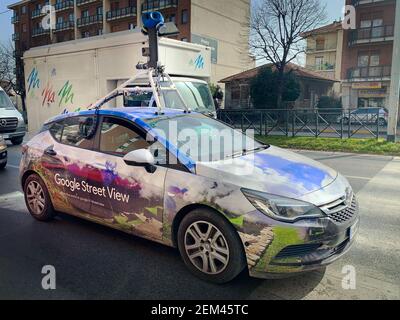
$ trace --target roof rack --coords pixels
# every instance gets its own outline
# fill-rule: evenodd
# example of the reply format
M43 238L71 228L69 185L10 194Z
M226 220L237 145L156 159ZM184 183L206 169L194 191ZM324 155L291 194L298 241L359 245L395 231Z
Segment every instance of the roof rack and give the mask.
M90 109L99 110L104 104L117 97L122 95L127 96L133 93L139 93L152 92L157 109L156 114L164 114L165 104L164 93L174 91L184 109L185 113L191 113L190 109L186 104L178 89L176 87L170 76L165 71L165 67L160 65L158 57L158 38L161 34L160 30L164 25L164 19L161 13L157 12L152 12L143 14L143 33L149 37L149 47L150 57L148 62L143 64L138 63L135 69L140 70L137 74L108 94L91 105ZM144 75L148 81L147 86L138 86L135 80L142 79Z

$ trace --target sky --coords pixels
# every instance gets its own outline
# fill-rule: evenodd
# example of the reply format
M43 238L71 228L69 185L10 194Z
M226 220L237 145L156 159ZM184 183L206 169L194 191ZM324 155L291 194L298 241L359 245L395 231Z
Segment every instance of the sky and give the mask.
M18 2L20 0L0 0L0 43L6 43L10 39L13 32L13 24L12 26L11 21L12 11L5 12L8 10L7 5ZM319 0L324 3L327 4L328 22L331 22L336 19L337 20L341 16L342 8L344 4L344 0Z

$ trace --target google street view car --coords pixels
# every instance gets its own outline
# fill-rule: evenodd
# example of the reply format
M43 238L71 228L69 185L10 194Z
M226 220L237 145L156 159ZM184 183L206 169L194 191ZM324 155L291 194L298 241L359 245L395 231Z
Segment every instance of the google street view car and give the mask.
M130 80L93 105L91 110L60 115L46 122L40 132L24 146L20 167L20 175L27 208L33 217L42 221L51 220L57 212L63 212L177 248L189 270L202 279L217 283L224 283L233 279L246 268L251 276L265 278L292 275L326 266L345 254L350 249L358 230L359 218L357 200L347 180L335 171L319 163L286 150L264 144L212 118L191 110L185 103L172 80L157 63L157 58L152 55L149 63L141 68L149 81L149 88L131 88L136 79ZM129 107L113 109L100 108L111 99L126 92L141 95L150 91L155 99L156 108L137 108ZM185 107L175 109L167 106L171 97ZM155 36L153 28L158 28L161 22L149 28L149 37ZM159 16L150 14L150 19L161 21Z

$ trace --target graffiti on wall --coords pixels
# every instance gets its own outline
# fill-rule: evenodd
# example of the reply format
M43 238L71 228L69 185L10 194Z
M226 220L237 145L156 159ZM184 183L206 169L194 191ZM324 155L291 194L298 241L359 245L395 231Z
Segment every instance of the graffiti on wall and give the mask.
M42 106L46 105L44 104L46 103L49 105L55 102L55 91L54 91L52 86L48 83L42 92Z
M30 90L32 89L39 88L40 86L40 82L39 75L38 71L36 67L34 67L29 75L27 80L28 84L28 92L32 91Z
M73 103L74 93L73 94L72 84L68 83L70 82L68 80L61 89L58 94L59 98L60 96L59 106L63 105L61 104Z

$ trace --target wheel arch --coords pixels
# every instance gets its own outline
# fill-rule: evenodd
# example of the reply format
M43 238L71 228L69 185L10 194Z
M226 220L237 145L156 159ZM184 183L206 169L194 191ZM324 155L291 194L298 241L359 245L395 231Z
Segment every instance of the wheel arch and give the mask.
M174 247L177 247L177 240L178 230L181 223L185 216L191 212L197 209L204 209L212 211L219 215L220 217L226 221L235 232L242 245L243 253L246 254L244 245L242 240L241 239L237 229L234 226L224 214L213 207L208 205L195 203L196 204L191 204L184 207L180 209L174 218L172 225L171 232L172 243Z

